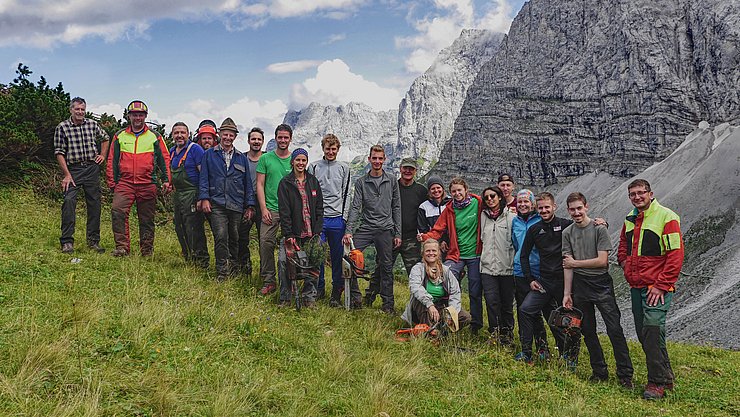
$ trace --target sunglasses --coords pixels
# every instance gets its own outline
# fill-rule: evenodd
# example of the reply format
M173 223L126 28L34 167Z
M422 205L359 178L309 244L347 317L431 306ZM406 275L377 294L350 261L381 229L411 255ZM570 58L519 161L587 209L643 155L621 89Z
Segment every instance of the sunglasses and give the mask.
M482 197L486 200L493 200L496 195L497 194L487 194Z

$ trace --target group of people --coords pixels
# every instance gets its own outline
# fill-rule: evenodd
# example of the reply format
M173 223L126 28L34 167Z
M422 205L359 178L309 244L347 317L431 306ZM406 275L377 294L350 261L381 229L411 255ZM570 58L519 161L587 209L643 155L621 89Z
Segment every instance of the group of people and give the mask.
M596 309L600 311L612 346L620 385L632 389L633 369L617 306L608 258L613 248L604 219L590 219L587 198L577 191L566 198L569 220L555 216L557 205L551 192L516 191L514 177L503 174L479 195L472 193L464 179L457 177L447 185L438 176L429 176L425 186L416 182L417 162L409 157L400 162L400 178L385 169L386 155L382 145L371 146L368 158L369 170L352 183L349 165L336 159L342 143L333 133L322 137L323 159L310 163L305 148L290 150L293 128L281 123L275 130L275 150L263 153L264 131L255 127L248 134L249 151L242 153L233 146L239 132L231 117L219 125L204 119L192 136L186 123L175 123L170 134L175 145L168 150L162 137L146 126L147 105L136 99L127 108L128 127L110 138L94 120L85 118L86 102L78 97L71 100L69 119L60 123L55 132L55 153L63 175L63 190L61 251L72 254L77 191L84 188L87 204L87 245L101 254L99 166L106 161L107 182L113 193L112 224L115 247L112 256L127 256L130 252L128 222L130 207L136 202L139 221L141 256L152 256L157 189L159 182L165 192L173 191L175 228L185 260L207 270L210 260L204 227L207 221L213 234L217 280L242 272L252 275L249 235L253 225L259 234L261 294L267 296L279 290L279 304L288 305L291 297L285 269L287 252L317 237L328 244L332 280L329 305L339 307L344 290L350 292L352 308L370 307L379 294L383 313L395 314L393 264L400 253L409 280L410 298L402 317L411 324L436 324L443 310L456 312L459 323L477 335L484 326L483 309L485 304L490 342L514 347L514 303L517 309L518 337L521 349L514 358L527 363L550 358L544 319L556 308L583 313L580 328L574 333L553 325L549 326L567 369L576 370L582 333L590 359L593 381L608 380L608 369L596 330ZM647 359L648 381L642 396L647 399L661 399L673 386L674 378L665 344L665 321L683 260L683 245L678 215L657 203L647 180L637 179L628 184L628 196L634 207L622 225L617 259L631 288L632 310L638 337ZM376 267L363 298L355 277L345 289L341 263L346 246L362 250L373 244L376 251ZM304 305L311 307L327 293L323 266L317 279L307 279L302 292ZM463 311L461 282L466 276L470 311Z

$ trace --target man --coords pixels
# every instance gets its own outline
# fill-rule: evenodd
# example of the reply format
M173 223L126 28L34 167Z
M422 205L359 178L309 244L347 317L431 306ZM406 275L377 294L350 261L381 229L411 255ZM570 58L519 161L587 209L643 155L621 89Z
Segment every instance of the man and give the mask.
M80 188L84 190L87 209L86 235L88 247L101 254L105 251L100 245L101 192L99 178L100 166L105 160L109 145L109 135L93 120L85 118L87 104L83 98L75 97L70 104L70 118L60 123L55 130L54 139L55 155L63 175L61 184L64 195L61 213L61 252L68 254L74 252L74 232L75 228L77 195ZM100 142L100 151L98 154L98 142Z
M531 227L541 221L541 216L534 211L535 197L531 190L524 189L517 193L517 215L512 222L512 243L516 252L514 257L513 270L515 278L515 299L517 307L517 319L519 323L519 335L521 341L523 332L521 307L527 295L531 291L530 280L526 278L521 259L522 251L527 232ZM536 319L532 324L532 331L539 357L545 361L549 356L549 350L547 346L547 338L542 319ZM528 258L529 277L539 277L539 251L533 247ZM524 350L516 355L514 359L531 363L533 356L525 354Z
M203 149L205 151L215 146L218 142L217 132L215 123L208 119L204 119L206 120L201 121L199 127L196 132L196 141Z
M503 193L506 200L506 204L509 209L512 213L516 214L517 210L517 200L513 192L515 187L515 183L513 178L510 174L501 174L498 178L497 184Z
M260 275L263 281L263 286L259 293L266 296L276 291L276 275L275 250L277 243L277 234L280 222L277 191L280 180L292 170L291 163L291 154L289 147L292 137L292 128L286 124L279 124L275 130L276 149L261 156L256 168L257 176L257 198L261 214L260 237Z
M380 269L379 290L382 302L381 311L390 314L395 314L394 306L392 265L392 251L401 245L401 204L399 188L399 183L389 174L382 169L386 158L384 148L380 145L375 145L370 148L370 154L368 158L371 168L368 173L357 179L354 186L354 194L349 214L347 232L344 237L344 244L350 244L353 240L356 249L363 250L372 243L375 247L378 263L376 267Z
M527 230L521 251L520 260L525 279L529 284L529 289L524 298L519 309L520 316L519 320L522 351L531 361L534 326L535 322L541 322L541 316L548 317L553 309L557 308L563 296L562 236L562 231L573 222L554 216L557 206L553 195L548 192L543 192L536 197L537 211L542 219ZM569 362L571 356L565 345L565 335L558 327L550 326L551 330L559 350ZM535 247L539 255L539 276L534 275L528 258ZM546 341L541 341L539 348L548 350L539 352L546 358L549 354Z
M252 225L256 226L258 236L261 222L260 218L261 214L257 211L251 219L243 219L239 227L239 246L237 259L241 270L245 272L249 278L252 274L252 268L251 253L249 248L250 236L250 232ZM262 154L262 148L264 140L264 131L258 127L253 127L248 134L248 141L249 151L246 153L250 177L253 189L256 193L257 185L257 175L256 168L259 160Z
M564 269L564 290L563 305L567 308L575 307L583 312L581 331L589 353L592 370L591 382L608 380L608 372L602 349L596 331L595 306L599 311L606 326L607 334L612 344L620 386L633 389L632 377L633 369L626 340L620 322L621 314L616 302L612 278L608 272L608 256L612 246L606 227L597 224L588 217L588 206L585 196L577 191L567 197L568 212L575 223L566 228L562 234L562 262Z
M414 180L418 168L416 161L412 158L403 158L400 165L399 191L401 200L401 245L393 250L391 261L392 266L400 253L408 276L412 267L421 261L421 246L417 238L419 231L417 222L419 206L427 199L427 188ZM365 302L368 306L372 305L379 291L380 269L376 269L370 280L370 284L366 292Z
M237 127L231 118L226 118L219 129L220 143L207 151L204 155L199 185L199 196L203 212L209 216L211 228L214 238L214 248L218 281L224 281L234 270L238 249L238 232L242 219L251 219L254 214L255 199L246 156L234 148L233 143L238 133Z
M336 160L341 144L339 139L336 135L329 133L322 138L321 144L324 155L322 160L313 163L308 167L308 172L316 177L320 183L324 205L324 211L322 239L328 243L330 251L332 282L332 289L329 306L338 307L342 305L342 292L351 290L345 288L342 273L342 260L344 252L342 240L346 230L346 220L349 207L350 171L348 164ZM321 267L317 290L320 298L325 291L325 281L324 268ZM352 298L357 299L361 297L358 289Z
M661 399L665 394L665 390L673 390L674 378L666 346L665 335L665 323L684 258L684 246L681 233L679 216L669 209L660 205L654 197L649 182L643 179L636 179L628 185L628 195L634 208L628 215L621 231L618 253L618 261L631 288L632 310L637 334L646 356L648 383L643 392L643 399Z
M198 210L198 193L201 165L204 151L201 146L189 140L189 130L186 124L182 122L177 122L173 125L171 136L175 144L169 152L171 162L170 167L174 192L173 199L175 229L185 262L191 262L204 269L208 269L209 257L204 227L204 214Z
M165 143L160 134L149 129L146 123L148 109L145 103L139 100L134 100L127 107L127 115L129 126L115 135L109 151L107 167L107 184L113 190L112 213L112 226L116 248L111 255L117 257L128 256L130 251L129 222L129 213L132 205L136 202L139 224L141 256L152 256L155 231L154 219L156 211L157 181L163 181L163 190L169 193L171 180L169 153Z

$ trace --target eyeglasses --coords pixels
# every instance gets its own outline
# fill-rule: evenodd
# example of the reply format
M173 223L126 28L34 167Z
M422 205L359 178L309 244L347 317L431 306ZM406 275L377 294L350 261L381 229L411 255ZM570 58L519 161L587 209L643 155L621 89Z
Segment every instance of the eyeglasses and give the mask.
M630 192L628 195L629 198L634 198L638 196L642 196L649 193L651 191L636 191L634 192Z
M486 200L493 200L496 196L496 194L487 194L482 197Z

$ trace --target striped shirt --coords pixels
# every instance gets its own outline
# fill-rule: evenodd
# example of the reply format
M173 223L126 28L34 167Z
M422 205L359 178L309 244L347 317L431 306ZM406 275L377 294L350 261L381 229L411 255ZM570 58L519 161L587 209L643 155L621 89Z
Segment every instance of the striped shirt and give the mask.
M69 165L82 162L93 161L98 154L97 145L98 142L105 142L109 140L108 134L94 120L85 118L81 125L75 125L71 118L61 122L55 129L54 140L54 147L55 155L60 154L65 156L66 163Z

